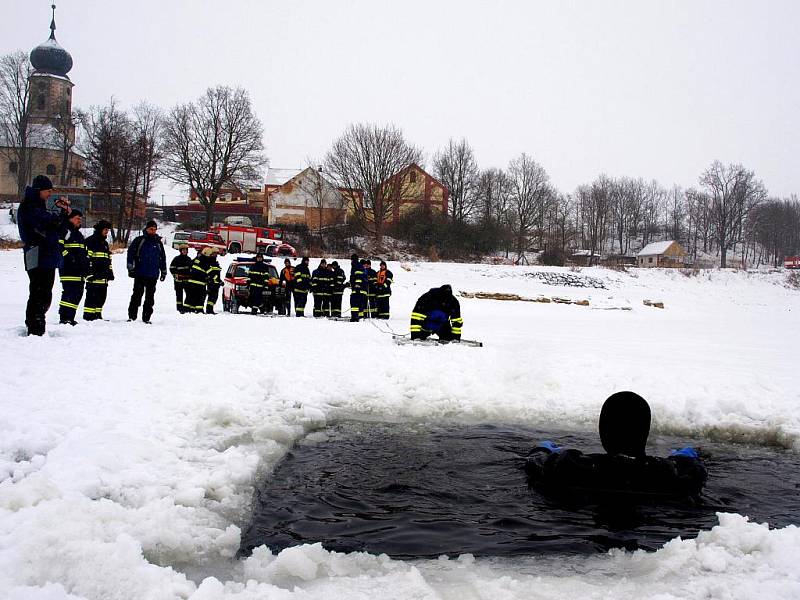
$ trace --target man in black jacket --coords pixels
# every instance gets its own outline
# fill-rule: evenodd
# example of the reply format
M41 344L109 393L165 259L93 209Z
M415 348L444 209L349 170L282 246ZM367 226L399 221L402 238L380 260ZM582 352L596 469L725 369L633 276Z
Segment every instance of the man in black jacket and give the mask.
M192 264L192 260L188 255L189 246L185 244L179 245L179 254L171 261L169 269L173 276L176 299L176 305L178 312L182 314L186 312L185 302L185 298L188 298L187 282Z
M313 317L331 317L330 306L330 301L332 290L333 277L331 272L328 268L326 259L322 259L319 264L312 274L311 281L311 288L314 295L314 302Z
M107 291L108 283L114 280L114 275L112 267L110 248L107 242L107 237L112 227L111 223L105 220L100 220L94 227L94 233L85 240L89 262L89 274L86 281L86 298L84 302L84 310L83 319L89 321L102 320L102 310L107 297Z
M303 257L301 263L294 268L294 283L293 294L295 305L296 317L305 317L305 308L307 300L307 296L310 288L310 281L311 277L308 266L309 262L309 257Z
M135 321L143 295L145 296L142 317L143 323L150 324L154 305L154 296L157 280L165 281L167 271L165 251L161 239L157 234L157 223L151 220L146 225L141 235L134 239L128 249L127 256L127 268L129 276L134 279L134 286L128 309L128 321Z
M45 335L45 316L52 300L52 290L55 278L55 271L62 262L62 249L59 241L66 226L69 204L68 199L59 199L55 204L59 210L52 212L47 208L47 202L52 192L52 182L45 175L38 175L33 180L32 185L26 188L24 198L20 204L17 214L17 223L21 239L24 245L25 268L29 279L29 296L26 309L26 323L28 335Z
M63 263L59 270L60 279L62 286L62 295L59 304L59 315L61 324L77 325L75 318L76 312L83 296L85 279L89 273L89 261L84 237L80 230L82 222L82 213L78 210L72 210L67 218L68 230L61 242L63 249L62 253Z
M410 336L412 340L425 340L432 334L436 334L442 341L460 340L463 323L460 312L460 304L454 296L450 285L444 285L438 288L432 288L417 300L411 315Z
M356 322L360 320L361 316L365 316L367 293L367 285L368 285L364 268L357 254L352 254L351 259L350 284L351 291L350 300L351 322Z
M341 311L343 294L344 290L347 285L347 279L344 271L339 265L337 261L333 261L331 264L332 269L331 269L333 280L333 289L331 299L331 306L332 316L339 319L342 315Z
M248 271L248 302L253 315L259 312L266 313L265 304L265 293L269 276L269 270L262 253L257 253L255 257L255 261Z

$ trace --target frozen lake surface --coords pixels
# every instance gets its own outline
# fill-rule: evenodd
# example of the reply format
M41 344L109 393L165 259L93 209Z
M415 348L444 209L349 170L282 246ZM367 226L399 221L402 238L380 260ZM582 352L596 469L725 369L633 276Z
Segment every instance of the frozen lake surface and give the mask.
M471 426L343 422L307 436L294 447L267 480L258 487L253 522L242 537L242 553L247 554L264 543L275 551L300 544L320 542L326 549L344 552L359 551L387 554L396 558L429 558L444 555L507 556L552 553L599 553L614 548L655 550L675 537L692 538L717 524L717 511L736 512L777 527L800 523L800 458L797 453L774 448L654 435L649 446L649 454L667 456L669 449L690 445L701 448L710 476L699 505L678 501L642 504L621 501L579 505L546 497L528 486L522 467L533 442L548 439L589 452L602 452L597 437L586 433L548 432L520 426Z

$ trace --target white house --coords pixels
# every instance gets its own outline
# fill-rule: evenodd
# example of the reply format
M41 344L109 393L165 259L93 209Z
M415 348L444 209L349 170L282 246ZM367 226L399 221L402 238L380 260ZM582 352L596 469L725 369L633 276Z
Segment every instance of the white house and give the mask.
M672 240L668 241L654 242L644 247L637 255L637 266L642 267L685 267L686 261L687 253L678 242Z

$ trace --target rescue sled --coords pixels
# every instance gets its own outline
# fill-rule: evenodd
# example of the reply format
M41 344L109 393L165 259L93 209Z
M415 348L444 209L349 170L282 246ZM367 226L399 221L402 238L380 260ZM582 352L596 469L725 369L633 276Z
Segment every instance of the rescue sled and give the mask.
M442 340L429 338L424 340L412 340L410 337L402 335L393 335L392 337L396 344L401 345L405 345L407 344L421 346L459 345L473 347L483 347L483 343L479 341L466 339L454 340Z

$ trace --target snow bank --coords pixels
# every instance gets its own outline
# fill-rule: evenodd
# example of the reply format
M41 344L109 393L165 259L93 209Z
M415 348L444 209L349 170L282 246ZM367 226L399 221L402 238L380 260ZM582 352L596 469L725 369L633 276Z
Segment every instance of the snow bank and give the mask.
M289 549L274 557L265 547L246 560L235 560L240 530L248 520L254 480L266 476L298 437L340 418L412 421L506 422L556 429L595 430L600 405L611 392L632 388L652 402L656 432L800 448L796 358L800 345L800 294L785 287L783 274L712 271L691 278L674 271L640 270L628 274L594 268L578 273L603 281L606 289L548 285L533 267L409 263L406 270L394 263L393 319L387 323L351 323L228 315L177 315L170 284L159 284L153 326L124 322L132 283L125 276L124 255L113 256L117 280L111 284L104 322L60 327L53 307L44 339L21 337L27 283L18 251L0 252L0 272L5 292L0 298L0 355L8 375L0 380L0 598L321 598L386 596L390 598L583 597L611 598L752 597L756 589L770 597L798 597L798 574L787 561L800 550L796 527L772 531L733 515L722 515L720 526L691 541L675 540L653 555L616 553L592 558L537 557L524 560L449 560L406 563L364 554L339 555L313 545ZM414 299L428 288L445 282L460 290L554 296L589 301L589 306L462 299L466 337L484 340L485 348L394 346L389 331L406 332ZM642 305L644 299L664 302L664 310Z

